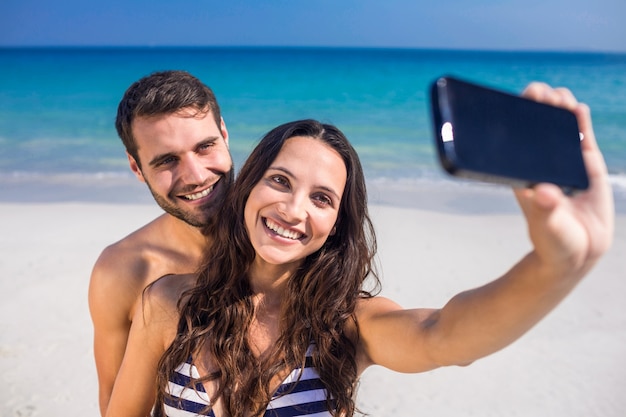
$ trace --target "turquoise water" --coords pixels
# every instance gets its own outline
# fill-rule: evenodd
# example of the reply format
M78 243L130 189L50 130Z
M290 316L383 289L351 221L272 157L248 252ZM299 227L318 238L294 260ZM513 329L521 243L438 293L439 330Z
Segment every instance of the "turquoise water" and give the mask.
M536 80L569 87L578 98L591 106L598 140L605 154L614 182L619 186L626 183L626 54L603 54L453 51L380 49L251 48L126 48L52 49L0 49L0 179L19 178L83 177L94 179L129 175L125 154L113 126L117 104L126 88L134 81L150 72L166 69L185 69L198 77L215 90L231 136L231 147L237 166L241 163L259 138L273 126L290 120L310 117L335 124L347 134L361 155L368 180L439 181L443 176L435 161L426 96L428 84L439 75L452 74L513 92L520 92L529 81Z

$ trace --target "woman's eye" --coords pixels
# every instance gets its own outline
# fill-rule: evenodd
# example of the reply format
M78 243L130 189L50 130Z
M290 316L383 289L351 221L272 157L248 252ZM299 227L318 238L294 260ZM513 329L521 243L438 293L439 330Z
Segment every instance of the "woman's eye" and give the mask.
M320 205L327 206L332 206L332 199L329 197L323 194L318 194L320 195L316 195L312 198Z
M279 185L286 186L289 184L287 179L284 177L279 175L275 175L270 178L272 182Z

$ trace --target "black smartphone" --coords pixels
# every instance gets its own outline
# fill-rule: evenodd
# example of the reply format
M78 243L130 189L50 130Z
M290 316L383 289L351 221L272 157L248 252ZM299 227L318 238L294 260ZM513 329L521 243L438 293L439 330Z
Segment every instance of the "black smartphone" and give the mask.
M567 193L588 188L588 178L582 157L581 142L582 138L575 115L571 111L538 102L453 77L445 76L435 80L430 87L432 119L436 144L440 163L448 173L455 176L516 186L531 186L543 181L559 185Z

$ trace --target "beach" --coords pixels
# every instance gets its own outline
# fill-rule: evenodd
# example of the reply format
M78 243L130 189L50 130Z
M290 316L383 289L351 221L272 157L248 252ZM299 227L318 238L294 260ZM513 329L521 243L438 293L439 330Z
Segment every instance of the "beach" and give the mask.
M0 417L51 416L98 416L97 381L92 349L92 328L86 300L90 271L101 250L161 213L138 182L135 197L122 204L108 189L109 199L100 194L98 201L0 201L0 335ZM381 368L368 369L362 378L358 402L362 410L372 416L590 416L617 417L626 414L626 313L622 298L626 291L623 256L626 252L626 215L619 209L613 247L583 282L552 313L518 341L503 350L466 367L451 367L413 375L398 374ZM457 292L483 284L503 273L530 248L525 225L509 191L483 194L465 187L463 193L453 190L414 190L413 194L402 194L372 186L370 209L378 237L383 293L406 307L440 307Z
M144 184L134 178L113 124L117 106L126 88L140 77L161 69L186 69L214 89L228 127L230 149L237 169L266 130L286 121L312 117L339 126L358 150L369 185L370 209L378 237L383 293L406 307L441 307L455 293L486 283L511 267L530 247L523 219L508 188L447 180L436 159L429 118L428 83L445 73L513 92L519 92L533 79L569 88L593 109L594 129L606 159L617 198L616 236L612 249L571 295L538 325L512 345L469 366L446 368L415 375L403 375L375 367L364 373L357 403L370 416L478 416L623 417L626 413L626 310L623 306L626 234L626 54L559 52L508 52L366 48L84 48L0 48L0 164L0 417L69 416L98 416L97 385L87 293L91 268L104 247L120 239L161 213Z

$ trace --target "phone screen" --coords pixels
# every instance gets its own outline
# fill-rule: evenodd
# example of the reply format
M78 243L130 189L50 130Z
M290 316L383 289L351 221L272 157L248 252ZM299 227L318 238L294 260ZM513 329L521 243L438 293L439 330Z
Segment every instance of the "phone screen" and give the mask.
M431 99L432 117L440 162L446 171L453 175L492 182L529 186L541 182L549 182L559 185L567 191L582 190L588 188L588 179L583 160L580 142L581 138L575 115L570 111L450 77L441 77L431 85Z

